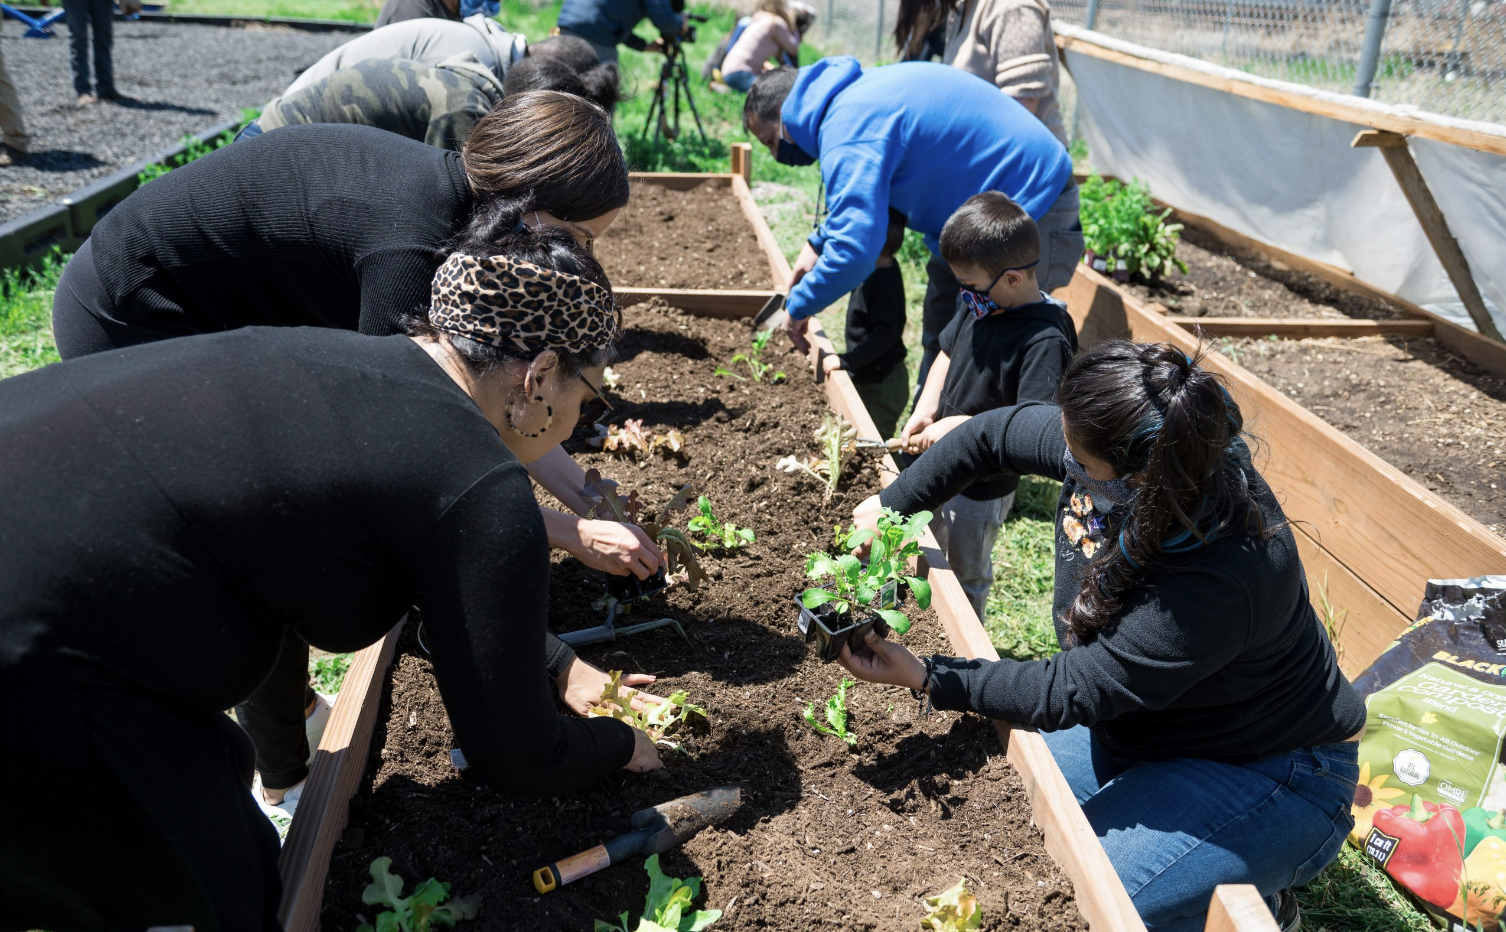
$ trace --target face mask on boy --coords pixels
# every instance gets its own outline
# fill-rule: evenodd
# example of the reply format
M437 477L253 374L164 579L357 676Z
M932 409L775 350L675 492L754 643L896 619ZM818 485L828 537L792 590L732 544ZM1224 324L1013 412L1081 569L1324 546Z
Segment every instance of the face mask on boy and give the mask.
M959 286L962 299L971 312L975 320L980 319L1000 310L1000 306L990 297L990 293L1007 271L1025 271L1033 268L1038 264L1039 259L1024 266L1005 269L982 291L976 290L963 285ZM1006 308L1003 310L1012 310L1016 308Z
M1111 480L1100 480L1089 477L1083 467L1068 447L1064 452L1064 462L1065 470L1076 486L1089 493L1096 511L1106 513L1114 507L1128 502L1134 494L1124 477Z

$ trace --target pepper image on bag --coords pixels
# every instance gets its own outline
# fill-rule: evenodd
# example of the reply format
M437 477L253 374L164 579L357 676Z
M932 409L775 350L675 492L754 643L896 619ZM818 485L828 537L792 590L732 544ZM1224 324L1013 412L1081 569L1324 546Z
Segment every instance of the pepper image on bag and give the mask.
M1365 844L1366 853L1382 864L1389 875L1427 903L1446 909L1459 899L1466 831L1462 815L1457 808L1424 801L1420 795L1413 794L1410 806L1396 806L1374 814L1372 830Z
M1457 917L1461 917L1469 928L1492 932L1500 927L1500 914L1506 907L1506 839L1497 833L1480 838L1472 852L1463 862L1464 887L1468 894L1461 892L1449 908L1449 912Z
M1355 846L1362 846L1371 829L1373 817L1390 806L1389 800L1405 795L1405 791L1396 787L1388 787L1384 784L1393 775L1381 773L1372 779L1370 760L1362 761L1351 812L1355 824L1349 836Z
M1476 807L1464 811L1463 815L1466 831L1464 852L1466 860L1482 841L1489 837L1494 837L1506 842L1506 809L1498 812Z

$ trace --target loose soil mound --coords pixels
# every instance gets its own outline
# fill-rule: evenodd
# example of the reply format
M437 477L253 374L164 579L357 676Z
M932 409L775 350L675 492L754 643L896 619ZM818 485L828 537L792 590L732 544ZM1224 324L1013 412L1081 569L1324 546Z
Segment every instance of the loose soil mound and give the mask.
M730 189L705 183L686 191L673 190L658 184L639 182L633 185L632 200L605 236L596 243L597 255L616 287L741 290L772 288L767 259Z
M1453 356L1435 340L1392 338L1224 341L1224 352L1254 373L1413 478L1491 528L1497 535L1506 535L1506 381Z
M1164 304L1173 314L1185 316L1324 319L1404 319L1409 315L1399 306L1347 292L1319 278L1258 254L1230 250L1219 242L1195 230L1185 230L1177 252L1190 268L1186 275L1176 272L1152 287L1137 282L1127 287L1140 298Z
M735 554L704 557L711 579L697 594L677 590L627 619L675 618L690 641L664 628L581 652L601 667L657 674L659 694L682 688L710 712L710 725L683 736L682 751L664 751L665 770L651 777L621 771L579 796L538 801L505 798L452 770L448 757L453 740L428 661L408 636L384 697L371 762L331 869L323 918L325 929L352 925L371 859L392 855L394 871L413 881L434 875L486 900L475 929L584 930L627 909L636 918L648 885L639 858L540 898L529 885L531 870L628 830L628 816L638 809L722 784L744 783L746 800L739 815L662 857L671 876L704 876L709 907L725 910L716 930L914 930L924 912L919 899L966 878L984 906L988 929L1084 930L1067 881L1044 851L1019 779L1003 759L989 723L975 716L922 711L906 691L860 684L848 692L858 749L811 731L799 718L806 702L824 703L844 671L812 661L796 630L793 596L804 587L803 556L830 541L832 526L849 518L852 506L879 487L874 458L857 464L828 503L814 480L773 470L780 455L816 453L812 433L827 410L819 389L793 356L783 356L788 382L758 385L712 376L713 368L747 345L746 324L686 317L657 303L630 308L614 400L620 417L642 417L650 430L681 429L689 461L657 457L634 464L574 449L657 508L688 481L710 496L719 516L756 529L758 542ZM602 576L556 554L551 590L551 624L557 632L599 624ZM933 612L920 612L903 642L922 653L950 651Z

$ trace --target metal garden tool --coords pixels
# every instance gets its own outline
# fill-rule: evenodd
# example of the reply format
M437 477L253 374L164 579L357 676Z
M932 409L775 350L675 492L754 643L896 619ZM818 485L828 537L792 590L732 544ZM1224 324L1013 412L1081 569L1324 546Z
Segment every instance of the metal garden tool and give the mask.
M539 893L545 893L633 856L663 853L689 839L705 827L723 822L739 809L741 802L741 786L728 785L683 797L633 813L630 823L634 830L583 852L536 870L533 875L533 884Z
M787 296L782 293L775 293L764 305L752 319L751 328L756 329L771 319L776 314L782 310Z
M881 447L890 450L899 450L903 448L902 442L897 438L891 438L887 440L863 439L860 438L852 441L856 447Z
M560 634L559 638L571 647L600 643L614 642L619 635L628 635L671 625L688 641L682 626L673 618L664 618L622 627L615 627L615 621L621 608L623 614L627 614L633 602L645 599L669 587L661 570L659 575L646 581L652 585L657 582L657 588L645 589L638 580L628 580L635 585L629 588L619 586L620 592L614 595L610 581L608 593L604 600L608 612L603 625Z

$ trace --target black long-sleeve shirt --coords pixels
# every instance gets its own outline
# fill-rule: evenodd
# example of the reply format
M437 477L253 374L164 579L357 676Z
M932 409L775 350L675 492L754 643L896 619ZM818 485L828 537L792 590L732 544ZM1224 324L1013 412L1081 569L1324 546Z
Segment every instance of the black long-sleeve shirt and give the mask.
M843 369L848 371L854 379L867 382L882 380L895 366L904 362L906 354L903 337L906 315L904 285L901 270L897 262L887 266L879 266L850 297L845 324L845 351L838 355Z
M120 321L170 332L212 332L250 325L327 326L379 335L398 332L402 316L428 304L432 278L448 242L472 213L473 199L458 155L364 125L317 124L287 127L222 148L143 186L110 212L91 235L95 269Z
M1040 475L1064 481L1056 532L1054 616L1059 640L1070 648L1052 658L1030 662L941 659L931 694L937 708L971 711L1048 730L1091 725L1112 751L1149 760L1187 756L1234 761L1254 761L1302 747L1347 740L1365 723L1364 703L1339 670L1335 654L1314 613L1293 535L1272 492L1244 455L1241 462L1254 500L1271 532L1264 539L1233 528L1202 548L1170 556L1125 597L1122 612L1095 638L1073 646L1062 619L1078 591L1088 549L1115 545L1084 507L1062 465L1065 446L1058 407L1031 403L990 412L949 433L882 493L882 504L905 514L937 506L979 479L1000 475Z
M471 399L412 340L313 328L253 328L87 356L0 382L0 488L8 489L0 529L0 680L92 690L101 700L122 689L192 713L218 712L248 697L272 668L286 626L319 648L348 652L377 640L415 600L422 607L439 686L457 736L477 774L510 792L555 794L584 786L630 760L634 734L621 722L559 715L544 667L549 547L527 474Z

